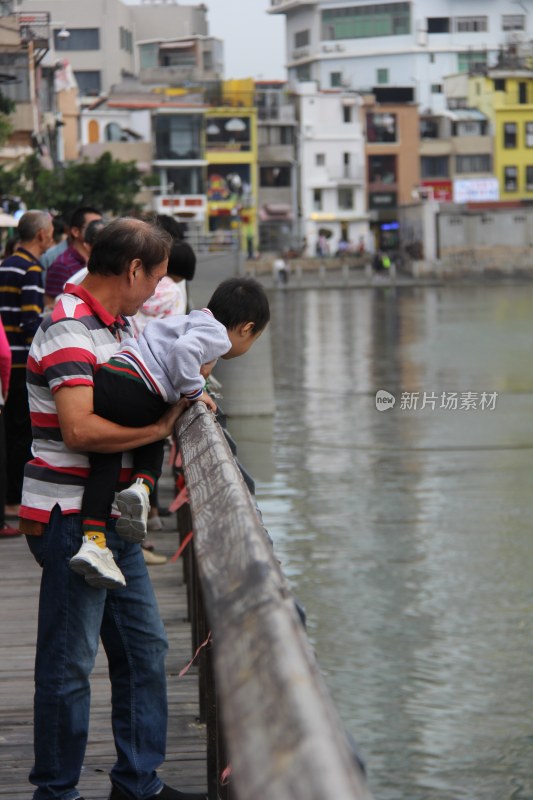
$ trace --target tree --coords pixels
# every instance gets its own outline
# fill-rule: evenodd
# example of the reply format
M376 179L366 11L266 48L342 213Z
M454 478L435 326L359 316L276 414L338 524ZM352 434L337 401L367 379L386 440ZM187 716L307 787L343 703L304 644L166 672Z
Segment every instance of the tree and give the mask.
M111 214L117 215L139 211L134 198L142 186L141 175L134 162L122 162L114 160L109 153L105 153L95 162L84 161L67 164L52 171L44 167L38 155L34 154L28 157L24 162L10 170L0 170L0 192L4 195L19 196L29 208L49 209L68 216L73 209L81 205L91 205Z
M0 90L0 146L2 146L7 140L12 131L12 126L8 116L11 113L15 110L15 103L10 99L4 96Z

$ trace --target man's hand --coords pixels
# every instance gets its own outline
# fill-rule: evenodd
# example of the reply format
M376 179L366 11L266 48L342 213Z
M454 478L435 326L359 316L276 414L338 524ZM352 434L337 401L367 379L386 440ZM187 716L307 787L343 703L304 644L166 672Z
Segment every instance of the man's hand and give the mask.
M179 418L190 405L190 401L187 399L182 397L180 400L169 408L158 421L157 425L161 427L161 434L160 438L165 438L173 432L176 420Z

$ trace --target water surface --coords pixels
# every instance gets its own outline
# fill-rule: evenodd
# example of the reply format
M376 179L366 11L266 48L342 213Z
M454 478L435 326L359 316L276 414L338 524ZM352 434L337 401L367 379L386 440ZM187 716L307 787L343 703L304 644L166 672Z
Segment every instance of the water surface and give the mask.
M532 481L533 441L533 285L455 288L277 291L272 297L276 413L274 419L248 425L230 422L243 462L256 476L258 502L289 581L307 611L309 632L326 680L345 725L359 743L368 766L369 784L376 800L533 800L533 504ZM393 410L377 411L374 395L382 388L397 398ZM413 400L419 392L417 409L401 408L402 398ZM458 409L442 408L456 392ZM494 403L482 409L482 393Z

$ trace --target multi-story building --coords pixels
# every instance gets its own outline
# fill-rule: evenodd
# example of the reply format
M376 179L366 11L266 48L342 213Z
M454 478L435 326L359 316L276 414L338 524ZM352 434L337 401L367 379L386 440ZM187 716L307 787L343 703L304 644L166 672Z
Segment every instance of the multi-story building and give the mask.
M412 204L420 179L419 140L419 119L417 106L412 103L393 103L379 102L379 95L364 97L363 111L365 120L367 198L375 249L398 250L400 237L398 210L400 206Z
M494 194L494 180L492 152L493 148L489 119L479 109L462 107L444 110L434 115L422 115L420 122L420 165L422 194L439 202L464 202L470 199L477 199L481 192Z
M494 64L500 47L519 37L531 37L533 30L533 14L528 13L529 0L513 3L508 0L487 0L483 4L476 0L417 0L385 2L377 0L271 0L269 13L286 15L286 56L289 82L314 80L322 89L342 87L372 93L376 87L389 92L389 100L398 102L415 101L424 110L438 111L444 108L443 76L467 71L472 64Z
M336 90L323 92L318 90L315 83L297 84L296 90L300 130L298 148L301 212L304 229L302 233L306 241L308 254L313 256L320 235L330 239L330 248L334 253L340 241L350 242L355 246L362 237L366 242L368 233L368 216L366 210L365 181L365 146L360 109L362 100L359 95Z
M139 5L129 5L121 0L92 0L88 3L60 0L15 0L17 9L26 12L49 12L52 34L49 52L44 63L53 66L59 60L67 59L72 66L83 105L90 104L96 96L109 93L113 86L141 73L145 82L174 84L182 80L220 78L223 73L222 43L208 36L207 9L205 5L181 5L174 1L162 4L152 0Z
M82 155L95 159L105 152L110 152L114 158L127 161L135 160L141 172L154 178L152 190L154 197L144 196L138 200L153 206L156 211L173 215L189 225L191 229L203 230L207 221L206 174L207 163L204 152L205 126L204 119L207 108L201 95L175 95L171 90L154 93L139 85L113 94L83 111L81 117Z
M299 225L298 176L296 154L296 125L295 104L292 96L287 90L287 84L283 81L255 81L255 103L257 108L258 142L258 165L259 175L258 188L259 250L264 251L285 251L298 248L301 239Z
M533 200L533 49L529 55L522 56L514 50L500 53L499 63L493 68L485 70L480 74L471 75L468 82L468 102L481 110L492 121L494 154L494 173L499 182L500 192L500 199L504 201Z
M207 162L207 192L209 232L218 233L222 241L226 232L239 231L242 244L246 246L251 256L257 248L257 110L254 105L254 81L249 79L224 82L221 106L212 106L206 111L205 132L205 155Z
M37 148L43 154L47 151L54 152L56 131L54 81L54 71L42 67L42 62L48 51L50 30L48 13L32 14L11 13L1 17L0 34L0 90L4 103L4 110L9 112L9 103L15 107L8 115L11 131L9 138L0 152L0 162L12 163L30 154ZM6 3L1 10L11 10L13 3Z

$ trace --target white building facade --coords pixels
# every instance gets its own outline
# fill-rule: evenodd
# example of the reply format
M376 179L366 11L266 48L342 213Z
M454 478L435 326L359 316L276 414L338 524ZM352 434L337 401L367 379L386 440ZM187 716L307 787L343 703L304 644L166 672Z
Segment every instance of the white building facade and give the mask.
M50 49L43 63L47 67L65 59L70 62L79 88L80 97L84 105L98 96L108 94L112 87L140 73L145 68L163 68L163 73L155 76L160 81L172 78L174 72L178 78L188 77L201 78L204 70L218 78L223 77L223 54L222 43L208 36L207 7L203 5L182 5L175 2L160 3L153 0L132 6L119 0L91 0L85 3L74 0L15 0L15 10L24 13L49 12L51 32Z
M499 47L525 42L533 38L533 2L528 0L419 0L384 2L365 0L270 0L269 13L286 14L286 50L288 77L291 83L314 80L322 89L340 87L372 93L385 102L418 102L422 111L438 112L445 107L443 76L467 71L472 64L491 64L495 61Z
M366 210L365 147L360 109L361 98L354 93L334 92L320 92L314 83L303 83L296 86L300 127L298 160L300 165L300 199L303 233L307 246L307 255L314 255L320 234L323 230L329 242L330 254L335 253L341 240L348 241L355 247L362 237L366 244L368 240L368 216Z

